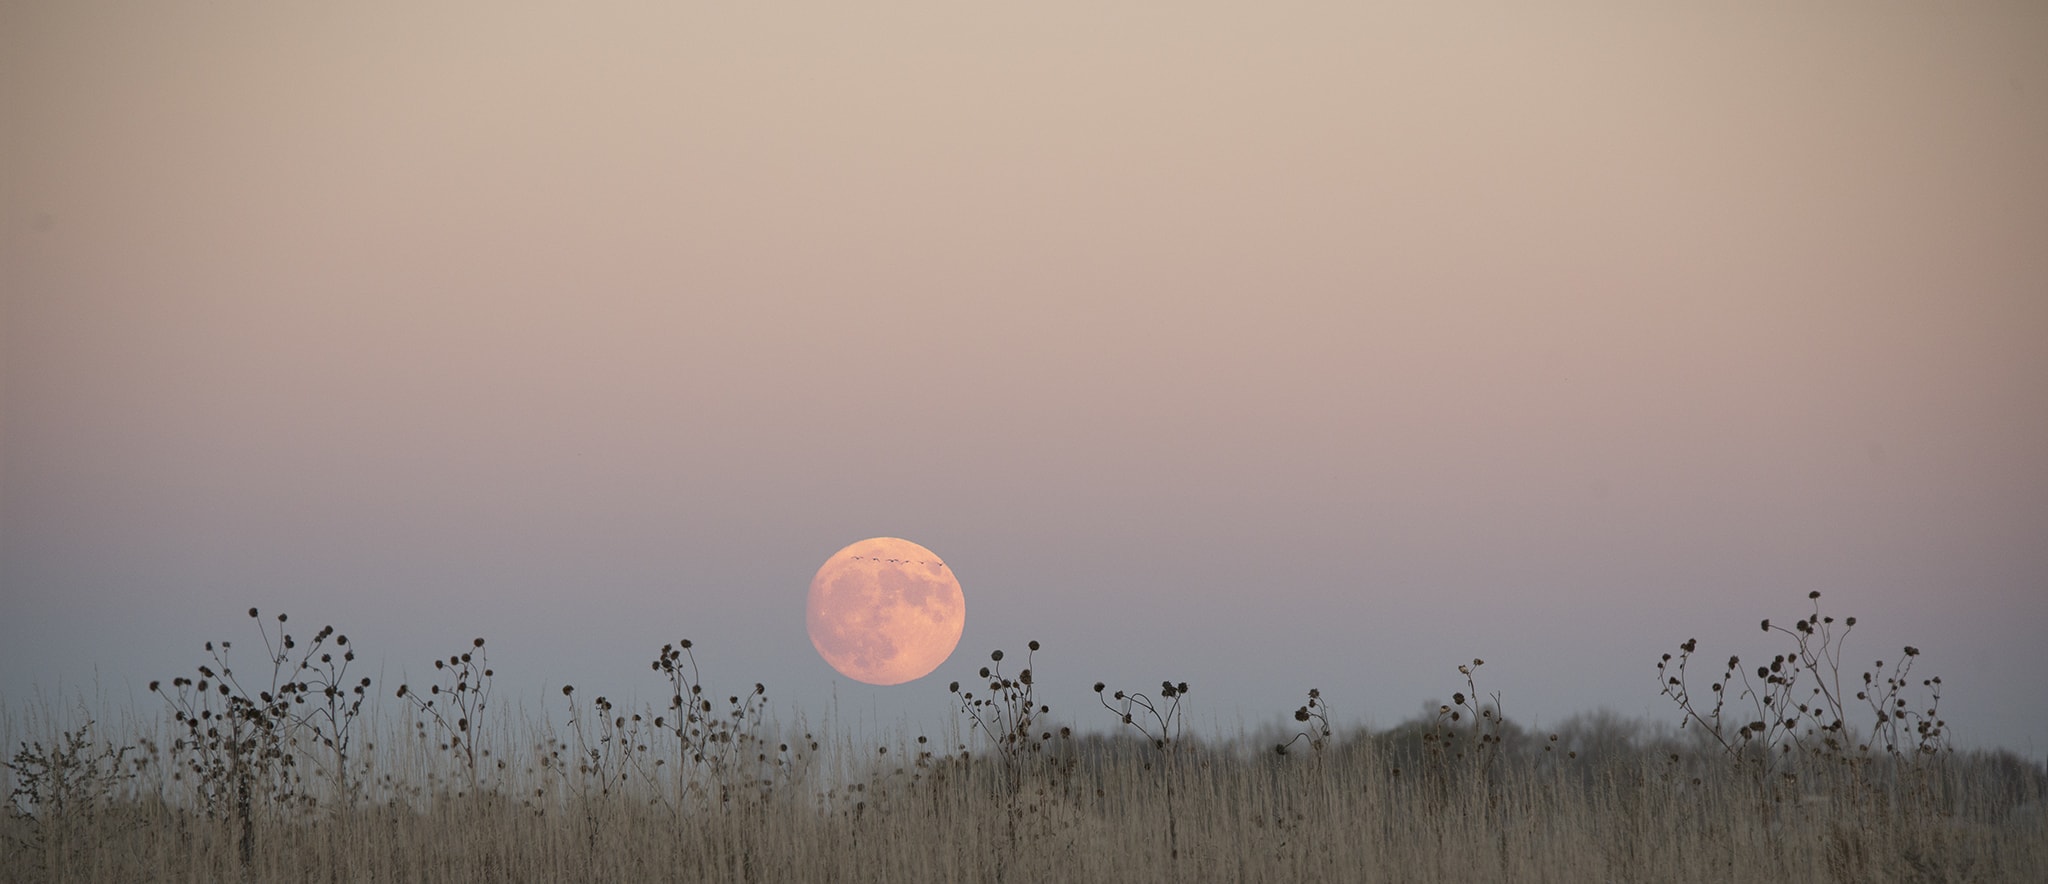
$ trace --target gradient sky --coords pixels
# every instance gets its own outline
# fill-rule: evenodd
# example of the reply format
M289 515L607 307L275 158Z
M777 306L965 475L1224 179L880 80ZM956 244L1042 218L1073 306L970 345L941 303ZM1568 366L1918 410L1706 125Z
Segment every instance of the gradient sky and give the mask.
M1039 683L1063 718L1108 727L1087 686L1189 681L1195 716L1225 730L1276 722L1319 686L1342 719L1391 725L1462 686L1454 667L1478 655L1511 716L1537 727L1594 707L1676 722L1654 678L1657 655L1698 636L1706 656L1770 654L1758 619L1795 620L1816 588L1833 613L1860 617L1849 659L1868 662L1917 644L1960 743L2048 754L2042 632L2048 607L2048 5L1829 4L1378 6L1358 3L665 3L573 5L122 3L5 0L0 23L0 699L130 693L199 664L205 639L254 640L249 605L351 633L382 690L485 635L505 694L537 705L561 682L622 697L663 691L647 667L665 641L693 637L710 690L766 682L777 709L850 728L938 730L949 716L945 683L1037 638ZM959 653L926 680L877 689L836 676L808 645L803 608L811 573L840 546L875 534L907 537L943 555L966 587L969 619Z

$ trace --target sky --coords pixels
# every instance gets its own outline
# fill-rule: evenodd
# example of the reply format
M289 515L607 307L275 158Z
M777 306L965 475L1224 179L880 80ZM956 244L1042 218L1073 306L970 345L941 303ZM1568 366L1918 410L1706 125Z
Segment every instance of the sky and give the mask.
M1915 644L1958 744L2048 756L2041 631L2048 614L2048 43L2043 4L1764 4L979 3L209 4L3 0L0 25L0 703L149 705L142 686L202 664L205 640L257 641L248 606L348 632L381 692L485 636L503 698L559 720L560 688L652 699L660 645L688 636L714 694L763 682L776 712L858 733L941 732L952 716L945 684L1034 639L1040 696L1076 726L1113 726L1088 689L1188 681L1191 720L1222 733L1279 722L1318 687L1340 721L1388 726L1465 687L1455 668L1476 657L1510 717L1538 729L1595 708L1675 725L1654 663L1691 637L1709 660L1784 652L1757 624L1798 619L1816 590L1830 614L1859 617L1847 658L1888 661ZM813 572L840 547L872 535L909 538L942 556L964 587L968 617L959 650L927 679L876 688L835 675L808 643L803 605Z

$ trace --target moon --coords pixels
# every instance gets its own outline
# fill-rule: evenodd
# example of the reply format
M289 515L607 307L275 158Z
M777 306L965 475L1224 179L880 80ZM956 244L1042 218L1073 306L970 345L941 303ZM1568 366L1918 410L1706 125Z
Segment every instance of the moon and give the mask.
M822 658L837 671L860 682L877 685L898 685L928 675L949 657L958 644L964 628L965 606L962 589L951 568L927 548L901 538L879 537L858 541L839 550L820 567L812 581L806 606L809 636Z

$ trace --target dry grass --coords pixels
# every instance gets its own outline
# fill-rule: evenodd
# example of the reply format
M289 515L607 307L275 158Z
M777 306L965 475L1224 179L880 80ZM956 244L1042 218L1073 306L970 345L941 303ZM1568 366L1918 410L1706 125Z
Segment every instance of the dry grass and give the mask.
M303 647L264 622L262 658L250 672L234 672L227 642L210 643L198 675L157 686L166 708L104 725L43 706L0 713L10 755L0 827L0 881L842 881L846 882L1441 881L2038 881L2048 862L2047 776L2040 764L2003 754L1949 752L1931 699L1917 719L1886 692L1880 722L1924 721L1912 740L1874 748L1826 702L1840 638L1817 612L1788 634L1804 641L1751 691L1715 681L1712 706L1692 706L1681 675L1692 641L1667 665L1691 742L1651 737L1636 724L1592 716L1539 736L1510 723L1475 682L1481 660L1459 668L1464 688L1433 715L1380 733L1334 729L1321 691L1293 711L1292 731L1206 743L1183 732L1181 713L1190 686L1167 681L1154 693L1098 690L1113 734L1075 734L1034 700L1030 659L1006 676L999 651L974 685L952 685L961 713L944 748L919 735L878 747L768 719L765 686L725 697L704 689L690 642L665 646L651 665L673 698L635 710L564 688L559 710L515 717L493 703L482 638L436 663L436 681L375 694L347 671L346 639L326 628ZM1766 710L1798 708L1778 724L1723 728L1727 700Z
M506 772L473 785L453 757L389 727L364 760L366 793L349 803L321 791L256 801L246 863L234 814L208 811L196 788L147 755L121 758L123 775L76 785L9 816L0 867L8 881L314 881L460 882L569 880L934 881L1588 881L2033 881L2048 864L2048 824L2040 814L2038 769L1961 756L1920 770L1815 771L1795 781L1710 757L1675 762L1644 750L1602 760L1547 753L1502 757L1485 766L1416 754L1398 733L1336 741L1326 752L1284 755L1188 745L1167 754L1141 742L1092 737L1062 740L1029 764L1016 789L1001 761L918 754L914 743L885 752L823 745L801 779L718 778L698 770L686 784L629 773L607 789L602 773L547 765L547 724L532 748L506 753ZM110 748L87 737L86 757ZM1178 828L1178 857L1169 845L1168 826Z

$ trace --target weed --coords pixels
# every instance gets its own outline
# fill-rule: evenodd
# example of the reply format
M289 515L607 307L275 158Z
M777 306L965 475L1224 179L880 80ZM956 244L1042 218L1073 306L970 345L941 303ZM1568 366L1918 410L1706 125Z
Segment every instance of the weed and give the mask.
M1330 742L1332 733L1328 717L1328 707L1322 697L1319 689L1311 688L1307 694L1307 702L1293 713L1294 722L1306 726L1292 735L1289 740L1275 745L1274 750L1277 755L1285 755L1291 746L1304 741L1318 759Z
M654 727L666 729L679 742L678 760L684 768L703 766L722 776L735 775L748 767L757 767L771 760L761 752L767 705L766 686L757 682L746 695L729 695L722 711L716 710L712 701L706 697L690 640L664 645L651 667L666 678L672 691L666 715L654 718Z
M343 796L351 794L348 759L354 720L361 712L371 679L348 682L346 672L355 655L346 636L325 625L303 650L286 628L288 615L279 613L275 638L252 607L248 617L257 620L269 672L246 686L229 663L230 641L206 642L210 663L197 666L198 678L174 677L168 688L153 680L149 690L165 698L182 733L172 741L172 754L195 779L198 795L210 815L233 817L240 831L238 853L245 862L252 856L256 805L261 801L312 804L297 763L303 758L326 766ZM327 751L309 756L295 751L302 731Z
M1876 750L1908 764L1949 752L1945 722L1938 715L1942 679L1933 677L1920 680L1927 695L1924 706L1909 701L1911 674L1920 649L1907 645L1889 669L1881 659L1863 673L1852 701L1869 709L1870 726L1861 732L1849 723L1855 711L1842 685L1843 645L1858 621L1852 616L1840 622L1821 611L1818 591L1809 594L1814 610L1789 628L1761 620L1761 630L1789 638L1793 647L1752 670L1742 667L1739 656L1730 656L1720 677L1710 684L1711 707L1695 699L1687 673L1698 639L1687 639L1675 656L1667 653L1657 665L1663 695L1679 706L1682 726L1695 725L1730 756L1748 756L1768 764L1769 756L1800 754L1828 760L1863 758ZM1744 704L1739 717L1729 704Z
M1180 857L1179 820L1179 759L1185 747L1182 702L1189 690L1188 683L1166 680L1161 683L1157 698L1138 692L1115 691L1105 698L1106 683L1096 682L1093 689L1105 709L1118 716L1121 724L1135 729L1148 740L1160 756L1159 762L1165 787L1164 801L1167 817L1166 829L1169 861L1177 865ZM1143 766L1149 771L1154 763L1148 760Z
M969 721L969 729L985 737L1001 762L1001 786L1006 794L1013 794L1022 784L1027 768L1041 754L1053 735L1039 726L1050 713L1050 706L1036 700L1036 678L1032 667L1040 642L1033 640L1028 643L1025 666L1012 677L1002 672L1004 653L1000 648L990 653L991 665L982 667L977 675L987 683L986 693L978 695L973 689L963 690L959 682L951 682L948 691L956 696L961 714Z
M439 749L458 755L473 788L477 781L480 755L489 756L481 732L485 726L485 712L489 703L494 671L488 664L485 638L473 639L470 649L433 662L437 677L424 698L403 683L397 690L396 697L409 701L414 712L423 717L415 720L415 728L423 740L429 723L433 726Z
M89 818L108 803L120 785L135 778L136 774L124 764L133 746L116 747L92 738L94 724L89 720L76 729L60 735L59 742L47 748L39 741L22 743L10 761L1 763L15 775L6 812L40 830L44 823L81 814Z
M1187 682L1162 681L1157 698L1138 692L1115 691L1105 698L1106 683L1096 682L1094 690L1103 706L1118 717L1121 723L1137 730L1156 749L1165 751L1181 743L1184 727L1181 704L1189 689Z

